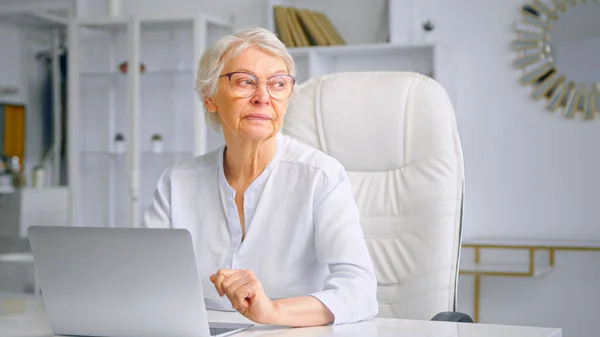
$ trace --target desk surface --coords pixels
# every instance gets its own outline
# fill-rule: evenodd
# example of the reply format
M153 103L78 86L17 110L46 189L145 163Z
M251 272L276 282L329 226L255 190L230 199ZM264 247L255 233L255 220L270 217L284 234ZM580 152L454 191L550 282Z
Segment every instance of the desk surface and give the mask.
M562 337L562 329L477 324L438 322L378 318L371 321L333 327L329 326L290 329L267 326L256 326L249 330L233 335L237 337L278 336L291 337L332 336L388 337L409 336L413 337L426 336L455 337L478 337L482 336L491 337ZM0 299L0 337L49 337L54 336L49 329L42 306L39 301L12 299ZM209 311L209 320L227 322L248 322L244 317L236 313L229 313Z

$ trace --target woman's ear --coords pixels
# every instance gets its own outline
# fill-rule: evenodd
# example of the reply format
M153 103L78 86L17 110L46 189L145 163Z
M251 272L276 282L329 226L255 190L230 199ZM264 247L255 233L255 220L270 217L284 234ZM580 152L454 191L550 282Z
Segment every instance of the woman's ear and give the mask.
M206 98L205 100L204 98L204 103L207 110L212 113L218 111L218 107L213 98Z

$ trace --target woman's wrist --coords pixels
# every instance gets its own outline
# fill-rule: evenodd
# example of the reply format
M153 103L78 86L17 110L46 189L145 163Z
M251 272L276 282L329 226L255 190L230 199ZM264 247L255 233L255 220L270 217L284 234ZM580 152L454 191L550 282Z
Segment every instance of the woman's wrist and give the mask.
M299 327L324 325L333 322L334 316L319 300L311 296L273 300L273 312L272 317L267 324L273 325Z
M268 322L264 324L275 325L286 325L283 323L285 320L282 316L280 300L274 300L273 303L273 309L271 317Z

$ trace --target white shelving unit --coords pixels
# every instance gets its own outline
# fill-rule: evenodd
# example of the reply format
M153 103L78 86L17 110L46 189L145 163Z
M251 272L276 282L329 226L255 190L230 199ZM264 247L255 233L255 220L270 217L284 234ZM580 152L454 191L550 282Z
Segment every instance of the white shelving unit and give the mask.
M139 226L144 212L150 205L154 189L161 173L178 159L204 153L221 145L222 137L209 130L204 121L202 106L194 91L197 62L205 48L219 37L231 32L231 23L202 13L193 16L151 17L112 17L97 19L72 19L69 28L69 140L69 183L73 197L71 201L71 226L111 226L120 227ZM160 134L164 143L164 150L158 153L152 152L151 139L153 134ZM123 134L127 145L125 153L117 152L114 139L117 133ZM125 73L119 68L125 61L128 69ZM141 63L145 69L139 72Z
M418 0L378 0L349 3L343 0L267 0L265 10L266 21L261 25L275 32L273 6L288 6L319 11L325 14L348 44L339 46L315 46L289 49L296 62L297 72L299 83L313 77L337 72L360 71L413 71L433 77L445 87L454 103L454 57L451 47L433 43L427 43L422 40L420 23L423 18L419 18Z
M262 25L271 31L275 31L273 6L287 6L314 10L325 13L348 44L387 43L406 43L415 42L418 25L415 27L416 4L418 0L379 0L361 1L335 0L266 0L265 17L266 21Z

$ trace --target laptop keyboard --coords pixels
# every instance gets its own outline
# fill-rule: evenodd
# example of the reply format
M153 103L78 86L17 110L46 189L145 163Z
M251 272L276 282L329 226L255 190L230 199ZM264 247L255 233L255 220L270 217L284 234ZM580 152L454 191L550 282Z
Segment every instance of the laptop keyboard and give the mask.
M229 332L230 332L236 329L228 328L222 328L210 327L210 334L211 336L215 336Z

